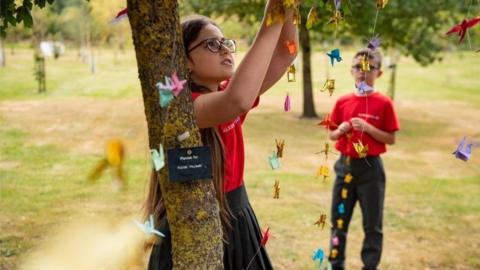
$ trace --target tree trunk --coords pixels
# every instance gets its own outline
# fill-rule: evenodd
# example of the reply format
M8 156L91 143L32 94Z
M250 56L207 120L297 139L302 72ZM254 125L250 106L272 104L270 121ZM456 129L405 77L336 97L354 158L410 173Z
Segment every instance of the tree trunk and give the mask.
M301 47L302 52L303 72L303 112L302 117L312 118L317 117L313 100L312 82L311 69L311 49L309 33L305 26L306 18L302 18L302 23L300 27L299 36Z
M390 77L389 86L387 94L393 101L395 97L396 81L397 64L399 60L400 56L400 55L399 51L395 49L391 55L390 60L391 58L391 62L388 67L389 68L391 69L391 73Z
M389 67L391 70L390 80L389 82L388 95L393 101L395 96L396 81L396 77L397 65L396 63L392 63Z
M149 137L149 145L151 149L158 149L160 142L167 149L191 147L202 145L200 134L193 116L193 105L191 99L191 93L187 86L166 108L161 108L159 104L159 94L155 86L158 81L163 81L165 75L169 76L176 70L179 77L184 79L187 69L186 57L184 51L178 12L178 5L176 0L127 0L128 6L128 13L135 48L139 77L142 89ZM172 237L172 258L175 269L223 269L223 248L221 224L219 214L219 207L216 199L214 186L212 181L198 180L186 183L173 183L169 181L167 168L163 168L158 175ZM176 140L176 136L183 133L188 130L191 137L181 142Z
M0 37L0 65L1 67L5 67L6 63L5 54L4 43L4 39Z

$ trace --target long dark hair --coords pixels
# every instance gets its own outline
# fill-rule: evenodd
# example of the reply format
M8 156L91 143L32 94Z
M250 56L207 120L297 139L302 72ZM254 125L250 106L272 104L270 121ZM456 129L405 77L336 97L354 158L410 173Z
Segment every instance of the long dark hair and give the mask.
M212 155L213 178L216 195L220 208L220 216L224 233L227 228L231 228L231 224L230 220L232 216L225 198L223 188L224 184L224 161L225 159L223 143L216 127L200 129L201 137L204 144L210 146ZM153 214L157 220L161 219L167 212L163 203L163 199L157 174L154 170L151 171L149 189L144 208L146 212L146 215ZM202 16L189 17L189 18L182 22L183 41L186 55L188 57L187 51L190 45L197 39L200 32L204 27L210 24L219 27L213 21L206 17ZM194 92L206 93L212 91L207 88L197 84L188 76L189 89Z

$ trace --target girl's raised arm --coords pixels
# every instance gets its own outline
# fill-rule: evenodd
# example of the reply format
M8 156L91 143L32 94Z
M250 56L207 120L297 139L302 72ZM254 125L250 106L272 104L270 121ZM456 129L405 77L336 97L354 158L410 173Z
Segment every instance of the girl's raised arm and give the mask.
M225 90L202 95L197 98L194 103L195 116L199 127L203 128L216 126L227 121L232 120L236 117L249 110L258 96L266 75L278 42L283 27L283 23L276 23L266 26L266 15L273 6L282 4L282 0L269 0L266 6L265 13L261 27L252 45L234 74Z

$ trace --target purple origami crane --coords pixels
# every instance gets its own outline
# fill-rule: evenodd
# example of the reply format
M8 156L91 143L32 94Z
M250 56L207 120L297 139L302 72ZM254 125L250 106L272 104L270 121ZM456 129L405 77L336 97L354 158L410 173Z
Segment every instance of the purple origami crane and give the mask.
M367 46L369 49L374 50L378 48L380 46L381 42L380 38L377 36L376 36L370 40Z
M456 156L455 157L464 161L468 161L468 160L470 157L472 150L473 144L467 144L466 148L465 145L466 138L464 137L460 143L459 144L457 148L452 154Z
M336 0L334 1L336 10L339 10L341 5L341 0Z
M284 105L284 111L287 112L291 110L291 102L288 92L285 98Z

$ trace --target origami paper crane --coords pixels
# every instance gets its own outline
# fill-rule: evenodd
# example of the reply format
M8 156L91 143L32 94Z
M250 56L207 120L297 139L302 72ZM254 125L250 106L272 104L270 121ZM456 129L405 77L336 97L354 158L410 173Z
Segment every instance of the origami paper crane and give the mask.
M154 222L153 215L150 215L149 217L149 221L145 221L145 223L143 224L139 223L138 221L134 220L135 223L145 234L150 235L148 234L153 234L157 235L161 237L165 237L165 235L154 228Z
M368 145L363 145L363 143L359 140L355 143L353 143L354 148L360 158L363 158L367 156L368 152Z
M124 19L128 18L128 9L126 8L118 12L115 18L110 22L112 25L116 25L117 24Z
M334 66L334 61L336 60L337 62L341 62L342 60L341 56L340 55L340 48L339 50L338 48L333 50L329 53L326 54L330 57L330 58L332 66Z
M179 80L179 79L176 72L174 72L171 77L173 82L172 91L176 97L178 96L183 89L184 88L184 84L186 84L186 80Z
M165 76L165 83L159 82L156 85L157 89L160 90L165 90L172 91L173 89L173 84L171 79L167 76Z
M376 36L369 41L367 47L372 50L376 50L381 44L381 40L378 36L378 35Z
M322 89L320 90L321 92L328 91L331 97L335 89L335 80L333 79L327 79L324 84Z
M345 175L344 181L347 185L348 184L352 181L353 177L350 173L349 173Z
M273 6L267 15L266 21L266 25L268 26L274 23L281 22L279 23L283 23L285 19L285 12L283 4L281 1L275 1Z
M293 14L293 24L296 25L300 25L301 23L301 16L299 8L296 8Z
M268 157L269 163L272 169L274 170L279 168L280 166L280 162L275 152L274 151L272 155Z
M337 236L336 236L332 238L332 245L334 246L338 246L339 244L339 240Z
M283 151L285 144L285 140L282 140L278 139L280 140L275 139L276 147L277 150L276 155L277 157L282 158L283 156Z
M291 65L290 65L287 71L287 78L288 82L295 82L296 80L295 75L296 77L296 69L294 64L293 64Z
M327 24L331 24L334 23L337 27L338 25L343 19L341 12L339 10L335 10L333 15L330 19Z
M275 199L279 199L279 191L280 193L279 181L277 180L275 180L273 195L274 200Z
M313 224L318 226L322 228L320 229L324 229L326 222L326 218L327 218L326 214L324 214L322 213L319 218L319 219Z
M316 177L323 177L323 181L327 181L326 180L330 175L330 169L326 166L322 165L317 172Z
M320 20L318 16L318 13L315 6L313 6L310 10L307 17L306 26L307 29L311 29L315 24L319 23Z
M355 86L356 87L358 92L363 95L364 94L373 90L374 89L365 82L366 81L361 81L360 83L356 83Z
M318 154L324 153L325 155L325 160L328 160L328 155L329 153L336 154L328 149L330 149L330 146L328 142L325 142L324 147L324 149L322 151L315 153Z
M471 155L473 144L467 144L466 148L465 146L466 138L464 137L461 141L457 147L457 148L452 154L457 158L464 161L468 161Z
M335 7L336 8L334 9L339 10L341 6L341 0L336 0L334 1Z
M267 243L269 239L269 238L271 235L269 231L269 227L268 226L266 230L262 232L263 235L261 241L261 246L265 246Z
M343 229L343 225L344 223L343 219L339 218L338 220L337 218L337 228L339 229Z
M297 48L296 44L294 40L287 40L285 43L288 50L289 54L293 55L297 53Z
M287 94L284 101L284 111L287 112L291 110L291 100L288 93Z
M361 69L362 72L366 72L370 71L370 65L369 60L367 56L363 56L360 61Z
M113 178L114 184L120 184L121 187L126 187L126 181L124 175L123 164L125 160L125 149L123 141L119 139L113 138L107 141L106 146L105 153L105 157L101 160L98 163L94 169L90 174L88 178L92 182L97 180L102 174L106 170L110 167L113 171Z
M468 28L470 28L474 26L480 22L480 16L478 16L474 18L469 20L465 19L460 23L452 27L447 33L447 35L453 34L454 33L458 33L458 35L460 38L458 43L461 43L463 40L467 32Z
M388 0L377 0L377 8L385 8L388 3Z
M317 124L323 126L328 129L330 129L338 127L338 125L334 123L331 119L329 114L328 114Z
M344 203L340 203L337 207L338 213L342 215L345 213L345 207Z
M314 252L312 256L312 260L314 261L318 260L319 262L319 266L320 268L324 259L324 251L320 248L315 251Z
M334 249L332 249L330 256L331 258L335 259L338 255L338 251L335 247Z
M341 193L341 197L342 199L346 199L348 195L348 189L344 188L342 188Z
M162 108L166 107L174 98L173 92L165 90L160 90L159 95L160 93L160 103L159 101L161 108Z
M162 144L160 144L159 150L155 149L151 149L150 151L153 164L156 171L158 171L164 167L165 165L164 157L164 153Z

